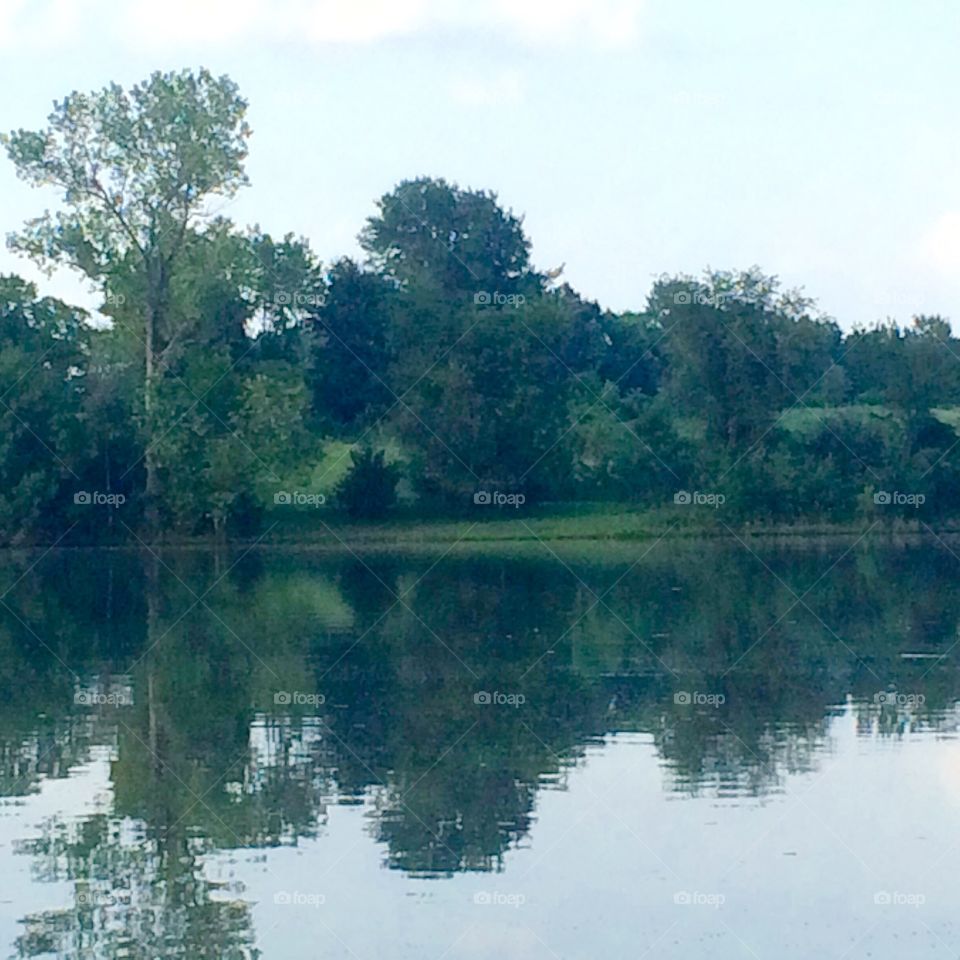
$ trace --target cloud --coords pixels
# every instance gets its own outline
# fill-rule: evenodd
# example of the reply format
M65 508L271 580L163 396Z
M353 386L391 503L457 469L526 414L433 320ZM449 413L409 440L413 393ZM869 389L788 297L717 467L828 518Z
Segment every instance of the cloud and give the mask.
M136 47L185 49L243 43L293 42L313 46L329 44L362 45L433 32L460 33L471 37L479 31L498 34L503 41L531 45L561 45L589 43L602 46L625 46L637 38L644 0L163 0L130 0L121 6L108 0L0 0L0 48L57 47L104 41L104 26L117 42Z

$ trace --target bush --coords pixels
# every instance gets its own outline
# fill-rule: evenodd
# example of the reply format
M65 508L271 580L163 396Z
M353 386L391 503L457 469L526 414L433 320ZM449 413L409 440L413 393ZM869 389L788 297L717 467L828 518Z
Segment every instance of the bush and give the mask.
M774 429L757 445L745 454L731 454L734 463L718 467L717 473L724 478L720 490L726 495L728 514L755 521L791 521L803 518L833 522L850 522L862 507L864 491L868 488L899 490L906 489L899 465L904 439L900 425L892 418L865 418L857 414L811 417L801 429Z
M379 519L386 515L396 502L396 487L400 472L396 464L386 464L384 451L373 452L370 448L351 451L352 467L337 488L337 499L353 519Z

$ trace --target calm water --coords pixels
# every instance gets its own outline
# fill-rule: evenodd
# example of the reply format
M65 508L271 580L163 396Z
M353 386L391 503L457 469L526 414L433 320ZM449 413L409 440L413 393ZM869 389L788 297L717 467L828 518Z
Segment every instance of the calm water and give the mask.
M960 835L960 633L960 559L937 543L923 547L824 545L779 550L716 545L641 545L612 553L515 556L334 557L304 553L54 553L6 557L0 565L0 940L10 957L118 958L524 958L761 958L956 957L960 948L960 898L955 871Z

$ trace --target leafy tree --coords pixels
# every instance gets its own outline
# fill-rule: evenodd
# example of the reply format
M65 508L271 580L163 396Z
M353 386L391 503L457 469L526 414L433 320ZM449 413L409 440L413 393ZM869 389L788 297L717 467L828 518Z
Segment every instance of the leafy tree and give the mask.
M248 296L255 308L254 333L259 334L258 345L261 354L270 359L282 358L295 362L304 362L305 354L300 335L308 318L315 313L326 297L326 286L321 265L306 241L288 234L278 241L254 228L247 240L248 267L250 271Z
M247 105L232 81L204 70L158 73L127 91L115 84L93 94L72 93L54 107L45 130L19 130L3 138L18 175L35 186L53 186L61 189L65 210L30 221L23 232L10 242L43 264L65 263L79 270L109 293L119 290L129 297L143 344L144 380L143 400L148 440L145 457L147 518L155 525L158 506L158 470L150 440L164 425L156 421L154 396L169 361L170 351L183 332L174 326L171 305L192 231L200 232L210 197L230 197L246 182L243 167L250 130L244 118Z
M499 206L495 194L483 191L466 190L440 179L422 177L402 182L378 201L379 214L369 219L361 235L361 244L382 272L400 282L426 282L434 285L448 297L500 292L505 295L529 292L536 284L529 265L529 242L523 234L521 220Z
M903 433L895 419L882 416L864 417L852 411L807 418L802 428L785 428L781 423L766 437L763 445L731 464L724 485L730 511L741 518L783 520L797 520L805 517L837 522L851 521L860 509L865 491L895 487Z
M88 459L82 485L84 489L121 493L126 498L122 511L109 511L106 516L106 529L114 528L118 536L126 533L118 520L129 526L136 525L141 515L140 493L144 485L142 437L137 427L142 389L142 359L129 329L115 324L109 328L89 328L86 334L89 350L83 369L82 428L85 438ZM87 535L99 535L104 531L100 518L91 516L79 529Z
M651 397L659 391L666 368L662 325L649 314L629 312L620 314L606 313L600 318L601 336L607 347L597 365L597 371L602 380L612 382L625 394L638 390Z
M312 390L314 414L343 429L374 419L390 407L393 397L386 380L391 360L389 336L396 291L395 286L377 274L363 270L349 258L342 258L328 272L325 300L310 316L311 349L307 382Z
M952 336L948 322L940 316L918 316L911 327L902 329L892 320L869 329L856 329L845 339L844 362L854 394L864 401L889 403L909 419L923 415L934 406L955 403L960 397L960 341Z
M31 529L44 531L52 540L63 536L71 524L83 521L91 512L74 510L73 495L80 492L92 469L82 418L88 328L84 327L84 312L51 298L38 299L35 286L15 276L0 276L0 531L9 541Z
M563 358L577 332L575 315L561 298L545 298L514 307L499 309L471 305L450 325L463 331L458 337L450 337L436 359L422 369L401 394L396 421L403 443L410 450L419 487L426 496L463 505L481 485L506 492L525 490L530 499L544 499L566 476L562 439L568 424L567 409L576 377Z
M571 474L590 499L603 499L652 505L661 503L673 493L690 486L695 468L694 451L690 442L679 435L665 403L645 396L638 390L622 398L613 384L607 384L599 398L581 394L571 405L571 427L564 439L571 452Z
M900 329L892 320L869 328L856 328L844 338L843 365L850 385L852 396L861 402L877 404L887 401L887 389L890 383L897 375L902 345Z
M960 396L960 341L952 337L949 323L940 316L921 316L914 319L912 327L907 329L902 336L899 367L888 385L888 399L910 421L925 416L933 406L955 402Z
M839 364L842 354L842 334L835 321L803 314L797 316L777 314L773 321L777 341L778 375L787 394L786 402L807 405L814 403L839 404L845 400L845 379Z
M157 458L164 466L165 507L171 523L187 533L254 533L264 510L273 504L275 494L291 486L292 474L305 473L310 461L312 443L306 425L307 394L300 372L282 360L240 372L223 346L216 350L192 350L185 355L176 375L165 380L156 400L165 420L175 425L158 439Z
M780 376L776 326L795 309L791 297L778 298L776 281L753 270L738 274L717 272L707 273L701 284L688 277L662 278L654 284L648 307L664 328L670 367L670 396L679 404L704 418L709 442L721 449L725 447L741 448L761 438L790 394Z

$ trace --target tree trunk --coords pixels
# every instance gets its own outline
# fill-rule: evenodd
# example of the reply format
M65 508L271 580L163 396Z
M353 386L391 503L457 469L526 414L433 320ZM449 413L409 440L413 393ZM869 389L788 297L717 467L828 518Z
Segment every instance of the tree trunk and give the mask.
M154 662L155 654L154 647L159 638L158 624L159 610L159 575L158 562L156 556L147 556L146 561L146 576L145 580L147 607L147 627L146 631L147 671L148 744L151 756L151 768L155 776L159 776L161 772L160 751L156 697L154 683Z
M155 360L154 355L156 314L152 293L148 291L148 301L145 313L145 366L144 397L145 427L145 448L144 463L146 476L144 514L148 534L152 537L158 533L159 525L159 490L156 459L153 445L154 431L154 410Z

